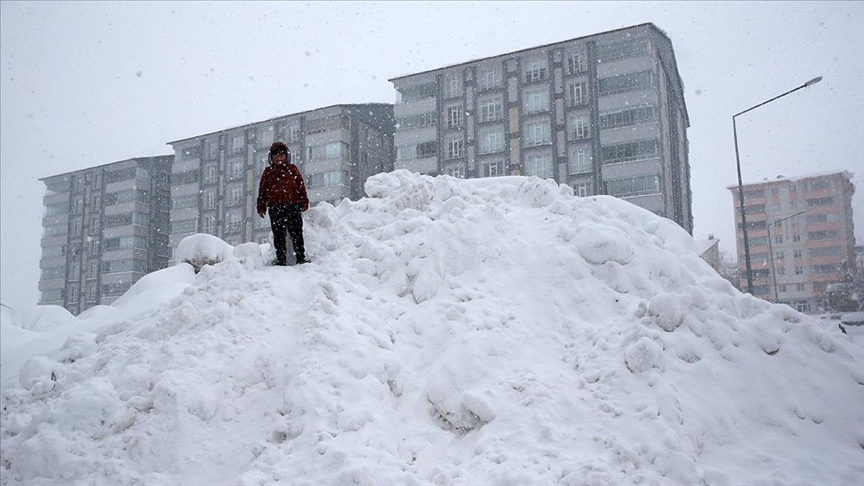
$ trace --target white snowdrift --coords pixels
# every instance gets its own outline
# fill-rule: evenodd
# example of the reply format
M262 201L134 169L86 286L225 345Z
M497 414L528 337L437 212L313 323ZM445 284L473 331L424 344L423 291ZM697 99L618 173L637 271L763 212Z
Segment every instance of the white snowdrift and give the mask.
M535 178L507 178L463 181L447 177L431 178L399 171L370 178L365 187L370 198L333 207L323 203L306 213L307 246L314 263L300 267L265 267L257 244L241 245L195 275L188 266L182 275L155 273L147 289L165 288L158 309L118 320L112 313L80 320L81 332L15 368L17 383L2 382L2 484L191 484L195 485L330 484L484 485L488 484L645 485L850 485L864 482L864 333L849 328L849 335L797 312L740 294L699 258L694 241L676 225L628 203L609 197L576 198L569 188ZM125 297L125 308L151 309L147 291Z

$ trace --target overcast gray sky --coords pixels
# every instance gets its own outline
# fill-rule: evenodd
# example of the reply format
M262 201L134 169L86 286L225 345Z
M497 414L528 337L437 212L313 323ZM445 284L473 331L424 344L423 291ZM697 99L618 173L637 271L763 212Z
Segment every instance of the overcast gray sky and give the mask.
M696 237L718 236L721 249L734 254L733 200L727 186L737 184L731 116L821 75L825 80L738 118L739 145L745 182L842 170L854 172L856 237L860 245L864 236L864 2L285 2L0 2L0 269L0 302L13 308L37 303L38 291L43 185L38 178L141 156L171 154L170 141L338 103L393 102L396 96L389 78L651 21L672 38L692 126L688 129Z

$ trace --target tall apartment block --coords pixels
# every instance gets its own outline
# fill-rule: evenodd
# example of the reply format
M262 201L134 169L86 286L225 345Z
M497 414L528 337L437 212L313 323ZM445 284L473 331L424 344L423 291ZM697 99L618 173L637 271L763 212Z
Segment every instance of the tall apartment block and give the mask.
M146 273L165 268L169 259L168 242L170 189L169 180L173 155L144 158L136 158L40 179L45 183L41 269L39 285L41 304L60 305L75 315L98 304L110 304L125 292Z
M355 200L365 196L363 184L370 175L392 170L393 104L370 103L332 106L285 116L171 142L176 155L172 170L170 247L174 250L181 239L196 232L212 234L235 246L246 241L268 242L271 236L269 218L258 218L255 204L260 176L267 165L270 145L277 140L285 142L292 153L292 159L304 176L312 206L322 201L337 203L345 198Z
M743 186L754 296L774 302L787 304L802 312L819 312L825 301L826 286L843 281L842 265L844 261L853 261L855 244L852 205L854 187L851 174L845 171L792 178L780 177L774 180ZM747 289L747 281L743 229L737 185L727 187L731 191L736 217L737 251L741 277L740 288Z
M681 82L670 39L652 23L639 25L390 79L398 93L394 142L396 150L395 168L431 175L445 174L466 178L508 175L535 175L571 185L580 196L606 194L619 197L672 220L692 234L693 224L687 134L689 123Z

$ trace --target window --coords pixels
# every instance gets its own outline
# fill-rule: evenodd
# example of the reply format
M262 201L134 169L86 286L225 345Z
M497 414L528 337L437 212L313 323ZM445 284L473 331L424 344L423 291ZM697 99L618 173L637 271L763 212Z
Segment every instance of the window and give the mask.
M236 134L231 137L231 146L230 144L232 154L242 152L245 142L244 138L245 138L243 134Z
M334 187L342 185L347 179L346 174L342 171L331 171L323 173L311 174L308 176L309 182L309 187L313 188Z
M329 117L307 121L306 128L306 134L323 133L323 132L341 130L350 130L350 118L345 115L337 115Z
M452 74L446 76L444 86L445 93L445 98L451 98L460 96L462 93L462 85L460 77L458 74Z
M802 275L803 273L803 267L801 266L795 266L795 275Z
M203 209L214 209L216 206L216 189L206 189L202 191L202 203Z
M134 167L129 168L110 171L105 173L105 180L106 184L121 181L133 179L136 175L136 171Z
M812 191L830 189L831 187L831 181L826 179L827 180L819 180L807 183L806 187L808 191Z
M811 273L817 274L832 273L839 273L840 269L839 265L833 264L822 264L818 265L813 265L811 268Z
M396 146L396 161L404 161L413 160L417 158L417 145L409 145L405 146Z
M809 248L809 256L811 257L832 256L841 255L841 246L832 246L830 247L825 247Z
M269 149L270 145L274 142L275 134L274 128L272 126L268 127L260 127L257 133L257 147L263 149Z
M416 154L417 158L423 158L436 157L438 152L438 142L436 141L427 142L421 143L416 146Z
M588 99L587 83L584 81L575 82L569 83L567 87L567 102L569 107L579 106L587 103Z
M549 95L547 87L535 88L537 89L526 90L524 93L524 109L527 114L531 114L550 110L549 109Z
M307 159L311 162L323 160L328 160L341 158L349 156L349 145L343 142L334 142L323 145L307 147Z
M191 195L178 197L172 199L172 210L176 210L190 208L198 206L198 195Z
M632 57L640 56L648 53L649 49L649 44L648 39L643 38L639 39L632 39L605 45L601 45L597 46L597 57L599 61L610 61Z
M478 139L478 153L483 154L504 151L504 143L503 130L497 129L499 130L480 132Z
M621 75L600 79L598 83L598 91L600 96L609 95L646 89L653 86L653 74L651 70Z
M807 199L807 203L808 207L831 205L835 204L834 203L834 198L830 196L826 196L828 197L824 197Z
M581 182L576 185L576 194L580 197L586 197L592 195L591 184L590 182Z
M585 52L581 50L576 51L571 51L567 53L567 74L575 74L587 71L587 66Z
M806 221L808 225L813 224L818 224L838 222L839 220L839 214L835 212L828 213L807 215Z
M752 189L750 190L745 190L744 192L744 196L745 200L748 199L753 199L760 198L764 197L764 190L762 189Z
M571 150L569 160L570 174L576 174L589 172L593 172L593 167L591 153L591 148L587 145L572 148Z
M603 114L600 117L600 129L610 129L637 125L655 122L656 118L653 106L645 106L621 111Z
M202 230L204 233L213 234L215 229L215 216L205 216L202 220Z
M196 169L187 171L173 174L172 173L171 180L172 185L181 185L186 184L197 183L199 179L199 171Z
M464 143L462 139L453 139L449 141L448 146L448 159L452 159L459 158L464 156Z
M209 164L204 166L203 173L203 182L206 184L212 184L217 182L218 172L217 164Z
M590 122L589 115L584 113L580 113L578 114L572 114L568 116L568 140L582 140L590 137Z
M799 249L795 249L797 250L793 250L793 258L802 258L803 254L803 250Z
M60 214L64 214L68 212L68 206L66 202L57 204L44 207L43 216L51 216ZM101 205L96 200L96 195L94 197L93 207L97 207Z
M504 164L503 159L498 161L489 162L483 164L483 177L494 177L501 176L505 175Z
M205 143L205 153L209 159L217 158L218 153L218 140L207 140Z
M192 220L182 221L175 221L171 223L171 234L178 234L195 233L197 230L197 219Z
M551 138L549 122L545 120L540 121L534 121L526 123L525 138L525 146L532 146L543 145L551 143Z
M300 126L299 123L292 123L288 128L288 137L290 142L296 142L300 140L301 136Z
M463 119L463 109L461 105L455 106L448 107L446 111L447 121L447 127L451 129L458 128L462 127Z
M130 288L132 284L127 282L127 283L110 284L102 286L102 295L110 297L122 295Z
M243 160L236 160L231 163L230 172L230 178L235 179L242 177L245 171L245 164Z
M450 166L446 169L446 173L451 176L457 178L464 179L466 174L464 165L460 164L458 165L454 165Z
M601 147L603 164L618 163L653 158L657 156L657 142L654 140L646 140Z
M525 62L524 77L526 83L544 80L547 76L548 60L544 57L542 58L537 58L529 60Z
M228 188L228 198L227 205L231 206L236 205L241 203L243 198L243 193L244 191L242 185L233 185Z
M180 159L185 160L198 158L200 155L200 146L196 146L192 147L188 147L181 150Z
M825 230L819 231L808 232L808 240L818 240L833 239L838 238L839 232L836 230Z
M104 221L104 227L108 228L112 227L123 226L132 224L132 213L123 213L125 214L111 215L105 216Z
M399 98L398 103L407 103L413 101L431 97L437 97L438 92L437 82L432 82L424 84L405 87L398 89Z
M608 194L619 197L625 197L649 194L654 194L659 193L659 176L643 176L624 179L611 180L607 182L607 188Z
M502 86L502 72L500 68L490 68L482 71L478 74L478 86L480 90L489 90Z
M550 154L546 153L544 154L531 154L526 156L525 163L525 167L526 175L532 175L544 178L550 178L553 176L552 163L552 158Z
M241 210L231 210L226 213L225 230L228 231L238 231L242 229L243 219L242 215Z
M503 118L503 101L499 96L494 98L490 98L484 99L479 101L480 117L480 122L490 122L499 120Z
M406 130L429 127L430 126L435 126L437 117L435 112L430 112L397 118L397 130Z
M106 251L126 250L133 249L147 249L147 239L142 236L126 236L122 237L110 238L104 241L104 250Z

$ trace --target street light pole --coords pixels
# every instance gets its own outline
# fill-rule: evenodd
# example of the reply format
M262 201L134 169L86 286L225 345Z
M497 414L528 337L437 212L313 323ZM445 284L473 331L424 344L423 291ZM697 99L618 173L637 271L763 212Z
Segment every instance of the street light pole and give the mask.
M745 110L733 115L733 132L735 149L738 183L739 204L741 216L744 243L746 271L748 288L748 293L752 294L753 288L751 265L748 234L745 209L742 177L738 145L737 132L736 117L753 110L764 105L803 88L811 86L821 81L823 77L819 76L810 80L804 84L800 86Z
M769 256L771 263L771 271L773 283L775 303L779 300L778 294L777 283L775 268L771 230L770 231L771 226L775 226L781 222L805 213L809 210L804 210L797 213L781 219L774 220L771 224L767 225L768 231L769 252Z

